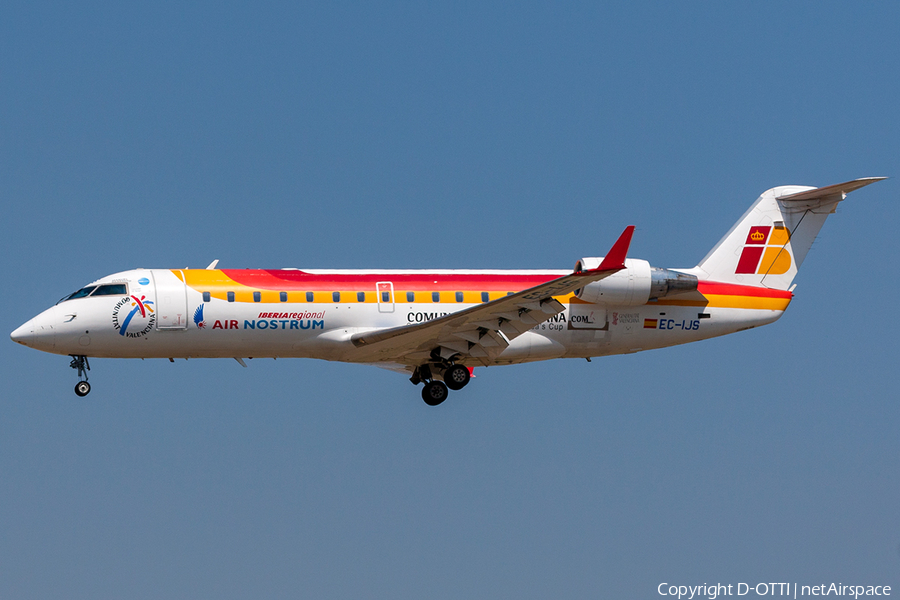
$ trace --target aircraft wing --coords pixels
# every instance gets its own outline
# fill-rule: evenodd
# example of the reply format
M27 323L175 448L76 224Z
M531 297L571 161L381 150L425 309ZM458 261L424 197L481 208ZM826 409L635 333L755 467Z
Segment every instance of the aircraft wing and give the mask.
M471 307L427 322L354 334L350 339L355 346L370 348L376 361L388 360L413 365L429 360L435 350L443 358L448 359L457 354L474 359L486 365L503 352L512 339L565 310L564 306L552 297L570 293L592 282L598 281L625 268L625 260L635 227L630 225L623 232L597 268L569 274L490 302Z

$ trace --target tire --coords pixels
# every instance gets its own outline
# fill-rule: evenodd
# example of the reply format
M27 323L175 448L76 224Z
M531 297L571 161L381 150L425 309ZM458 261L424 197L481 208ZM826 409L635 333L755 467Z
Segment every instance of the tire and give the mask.
M443 373L443 378L445 383L450 390L456 391L461 389L469 383L470 379L470 373L467 367L460 365L453 365Z
M437 381L432 381L425 384L422 391L422 397L426 404L430 406L437 406L447 399L449 392L447 387L443 382Z
M81 381L76 384L74 389L77 396L82 397L87 396L92 388L89 383L85 381Z

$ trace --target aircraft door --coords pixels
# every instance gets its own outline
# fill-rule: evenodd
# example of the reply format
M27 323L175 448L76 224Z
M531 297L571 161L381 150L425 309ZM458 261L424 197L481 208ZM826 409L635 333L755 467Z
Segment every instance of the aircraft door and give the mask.
M184 275L182 271L152 270L156 292L157 330L181 330L186 329L188 320L187 309L187 291L184 282Z
M376 285L376 292L379 312L386 313L390 313L394 312L394 292L392 282L378 282Z

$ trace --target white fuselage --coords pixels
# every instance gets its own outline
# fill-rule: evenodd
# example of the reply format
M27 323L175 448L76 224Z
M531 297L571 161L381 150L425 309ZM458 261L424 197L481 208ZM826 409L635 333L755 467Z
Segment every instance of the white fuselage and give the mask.
M401 283L393 282L388 296L373 286L374 301L357 301L344 291L341 301L321 302L324 292L316 292L312 302L276 301L276 291L253 296L261 301L229 301L228 292L219 289L205 298L202 290L186 284L183 272L160 269L140 269L107 276L91 285L114 283L127 285L127 294L79 298L62 301L27 322L11 335L15 341L44 351L59 354L111 358L273 358L292 357L363 363L397 363L380 355L378 345L356 347L349 338L356 333L426 322L477 304L472 302L445 301L455 296L443 292L436 303L425 292L417 292L410 303ZM582 302L571 296L560 299L566 310L514 339L491 364L509 364L558 358L586 358L660 348L718 336L773 322L780 317L788 301L763 307L734 301L717 302L696 294L686 300L661 299L636 306L618 306ZM469 271L465 274L502 278L508 272L509 292L518 276L552 279L568 273L563 271ZM444 272L400 272L408 281L411 273L420 275L415 279L439 282ZM402 277L385 271L377 277L389 283ZM328 272L350 278L354 272ZM462 300L472 300L469 291Z

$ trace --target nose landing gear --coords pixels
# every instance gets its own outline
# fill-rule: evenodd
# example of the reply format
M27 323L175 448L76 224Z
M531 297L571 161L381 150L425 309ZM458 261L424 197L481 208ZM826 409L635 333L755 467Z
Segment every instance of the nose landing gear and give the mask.
M77 396L82 397L86 396L90 392L91 387L88 381L87 373L90 369L89 363L86 356L80 355L69 355L73 358L70 363L70 367L77 370L77 375L81 380L76 384L74 389Z

